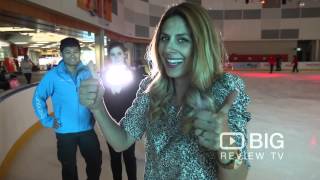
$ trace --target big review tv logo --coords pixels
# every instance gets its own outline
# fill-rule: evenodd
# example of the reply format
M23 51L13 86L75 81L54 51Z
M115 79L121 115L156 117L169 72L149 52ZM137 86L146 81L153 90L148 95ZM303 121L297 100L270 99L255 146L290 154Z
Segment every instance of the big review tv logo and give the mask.
M225 132L220 134L220 148L224 150L238 150L242 149L245 145L245 138L243 134L238 132ZM240 146L237 145L236 142L235 138L240 138Z
M268 148L269 148L269 146L273 149L283 149L284 147L284 136L280 133L273 133L269 135L268 133L263 134L259 133L250 133L249 136L249 145L251 149ZM241 150L245 145L245 135L239 132L225 132L220 134L220 148L224 150ZM235 143L238 139L239 143Z

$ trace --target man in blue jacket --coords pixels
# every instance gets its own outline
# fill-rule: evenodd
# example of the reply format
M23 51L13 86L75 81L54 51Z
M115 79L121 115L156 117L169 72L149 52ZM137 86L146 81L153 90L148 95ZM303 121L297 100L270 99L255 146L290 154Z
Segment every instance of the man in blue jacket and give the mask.
M86 169L88 180L98 180L101 172L101 168L102 160L100 146L97 136L94 130L94 122L93 117L88 108L80 104L78 92L81 81L90 78L92 75L87 67L82 64L80 60L80 45L78 40L74 38L65 38L60 43L60 51L63 58L58 65L47 73L42 79L35 91L33 99L33 107L37 116L44 127L52 128L56 131L57 145L57 151L58 158L62 166L62 174L63 180L78 180L76 161L76 155L77 147L79 147L81 153L85 160L87 166ZM51 97L54 112L54 116L50 116L47 109L46 102L49 97Z

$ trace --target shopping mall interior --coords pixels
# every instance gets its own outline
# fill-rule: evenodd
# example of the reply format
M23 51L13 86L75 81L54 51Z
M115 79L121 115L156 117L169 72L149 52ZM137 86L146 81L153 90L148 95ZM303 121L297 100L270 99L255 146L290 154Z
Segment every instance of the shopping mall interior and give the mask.
M282 180L286 179L295 180L305 179L312 180L319 180L320 172L316 169L320 162L320 114L318 108L320 104L320 0L120 0L55 0L0 0L0 68L1 72L0 83L0 180L49 180L62 179L61 165L57 157L57 142L55 132L52 128L44 128L35 113L31 103L34 93L41 79L61 62L60 40L69 37L79 39L81 50L81 62L85 65L91 62L95 64L97 73L103 75L104 69L109 62L108 47L109 43L116 41L124 43L127 50L126 60L129 65L142 67L146 74L150 73L150 59L147 59L149 45L162 15L168 8L183 2L193 3L204 7L210 16L215 30L224 44L224 56L223 67L226 72L237 75L244 80L246 90L251 100L247 111L251 113L251 120L247 123L248 138L260 137L264 144L258 148L252 143L249 149L249 157L250 165L247 180ZM102 168L100 179L112 179L109 148L97 122L94 127L101 145L102 157ZM146 155L145 145L148 139L144 136L141 140L137 141L135 151L137 166L137 179L144 179ZM32 65L32 78L29 84L21 70L21 64L26 54L29 58ZM85 161L78 149L77 154L77 164L79 180L87 178ZM294 55L299 59L299 73L292 73ZM274 70L270 74L270 58L276 59ZM52 101L48 101L49 114L54 115ZM123 179L128 179L123 163L122 173ZM277 148L273 147L282 142L283 146Z

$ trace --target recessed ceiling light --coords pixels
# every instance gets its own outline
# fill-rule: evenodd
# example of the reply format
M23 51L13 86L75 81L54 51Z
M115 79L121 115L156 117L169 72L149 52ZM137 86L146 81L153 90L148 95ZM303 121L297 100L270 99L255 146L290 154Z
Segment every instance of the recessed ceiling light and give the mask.
M304 7L305 6L305 2L303 1L298 1L298 6L300 7Z
M16 42L13 44L28 44L28 42Z
M0 27L0 31L2 32L6 32L21 31L34 31L34 29L27 28L17 27Z
M27 46L30 47L39 47L39 45L35 44L33 45Z

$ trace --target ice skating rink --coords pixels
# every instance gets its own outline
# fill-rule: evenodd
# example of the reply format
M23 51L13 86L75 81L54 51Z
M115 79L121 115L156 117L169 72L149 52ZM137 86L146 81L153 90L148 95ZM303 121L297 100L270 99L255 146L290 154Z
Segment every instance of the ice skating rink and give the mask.
M295 74L288 72L277 72L270 74L267 72L245 72L232 72L240 75L244 80L246 84L248 93L252 100L248 110L252 113L252 119L248 124L248 133L258 133L263 135L262 140L269 140L260 148L250 150L251 167L249 171L248 180L316 180L320 179L320 149L319 145L320 133L320 72L302 72ZM53 131L43 128L34 135L18 154L8 172L5 180L56 180L61 179L60 166L56 156L56 140ZM111 170L109 162L109 153L105 141L97 129L99 135L103 156L103 162L101 179L106 180L112 180ZM144 151L143 142L138 142L136 146L136 152L138 168L138 179L143 179L144 163ZM80 180L86 180L85 169L85 164L79 152L78 155L78 171ZM283 139L275 135L270 143L270 137L276 133L281 134ZM282 141L284 148L276 149ZM126 179L125 173L123 168L124 179Z

